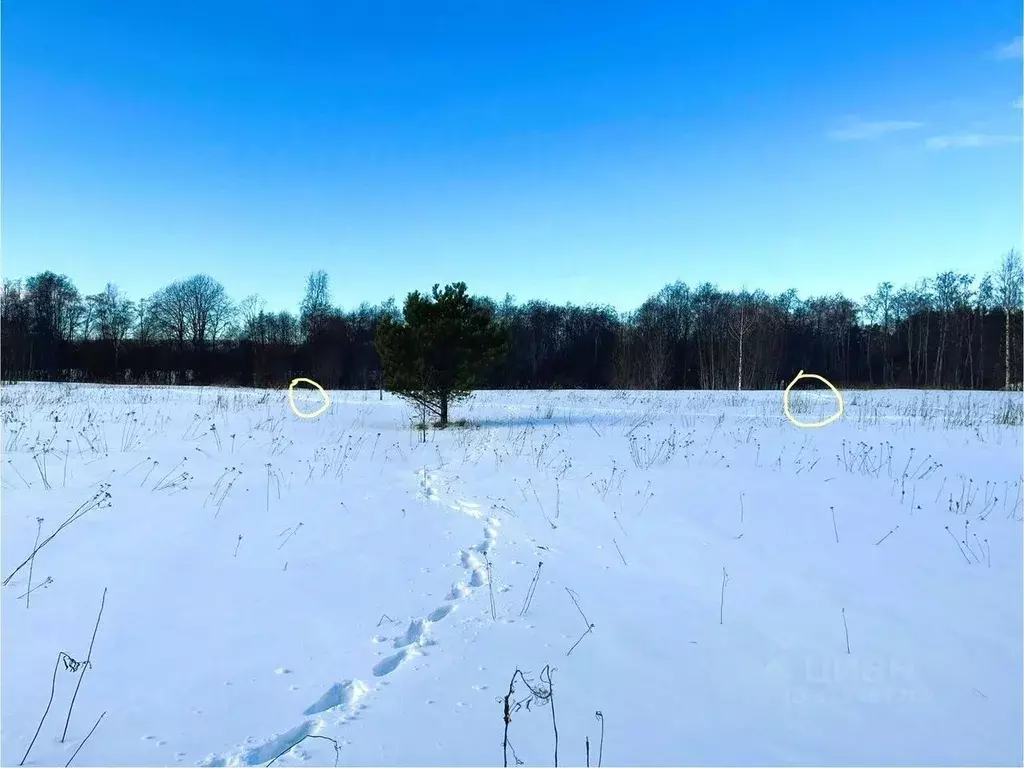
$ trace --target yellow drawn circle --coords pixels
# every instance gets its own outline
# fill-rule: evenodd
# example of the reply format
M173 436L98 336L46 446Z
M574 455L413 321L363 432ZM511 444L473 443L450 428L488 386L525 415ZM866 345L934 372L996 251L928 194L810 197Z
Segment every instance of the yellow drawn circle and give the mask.
M822 376L815 374L806 374L802 369L785 389L783 396L783 410L788 420L797 427L804 428L816 428L825 426L837 420L842 416L844 409L844 403L842 395L832 383ZM818 422L802 422L793 417L789 407L789 395L792 388L797 381L804 378L815 379L825 384L836 397L838 404L837 412L825 420Z
M288 400L292 411L297 417L305 419L312 419L322 414L329 408L331 403L328 395L321 385L309 378L300 377L292 380L288 389ZM295 403L294 396L294 387L300 383L305 383L313 386L319 391L324 401L322 406L316 410L311 412L304 412L299 410Z

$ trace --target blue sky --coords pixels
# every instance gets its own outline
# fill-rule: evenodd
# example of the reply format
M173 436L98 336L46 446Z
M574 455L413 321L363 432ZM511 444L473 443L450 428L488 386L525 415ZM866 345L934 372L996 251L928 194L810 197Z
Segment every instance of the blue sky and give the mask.
M258 292L273 309L295 307L311 269L329 271L335 300L346 307L450 281L465 280L474 293L633 307L669 281L714 282L725 288L797 289L803 295L842 291L857 299L885 278L899 285L948 268L979 273L995 266L1002 252L1022 243L1021 9L1018 0L868 0L864 2L613 2L215 0L171 3L153 0L34 0L2 4L3 276L20 277L46 269L68 273L86 293L111 280L136 299L177 278L204 271L221 280L234 298Z

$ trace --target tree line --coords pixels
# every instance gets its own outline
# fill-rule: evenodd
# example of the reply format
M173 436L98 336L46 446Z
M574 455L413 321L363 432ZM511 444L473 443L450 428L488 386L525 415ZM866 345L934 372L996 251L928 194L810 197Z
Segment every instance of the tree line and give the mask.
M1022 263L1019 251L1010 250L990 273L976 276L949 270L900 289L885 281L859 302L840 294L800 299L794 289L775 295L759 290L725 291L709 283L667 285L633 311L620 314L610 307L474 297L503 328L509 341L507 354L483 384L487 388L775 389L801 370L817 372L843 387L872 387L1000 389L1022 381ZM271 311L257 295L235 302L220 282L203 274L169 284L150 296L133 301L110 282L102 292L83 296L68 276L46 271L23 280L5 279L0 297L0 372L4 381L33 380L121 383L184 383L279 387L302 375L335 389L372 389L381 385L381 361L374 342L382 322L402 320L402 311L393 299L346 310L333 304L328 274L321 269L310 274L298 311Z

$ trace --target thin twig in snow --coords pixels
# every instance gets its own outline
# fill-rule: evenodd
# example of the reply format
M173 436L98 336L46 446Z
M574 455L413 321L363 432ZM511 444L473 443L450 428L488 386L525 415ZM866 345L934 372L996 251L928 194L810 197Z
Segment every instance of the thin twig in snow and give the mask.
M75 701L83 680L86 669L91 666L91 655L105 604L105 598L107 593L107 589L105 586L101 600L101 604L87 654L82 671L80 675L73 694L61 739L62 744L65 740Z
M613 542L620 557L624 565L629 566L618 544L613 536Z
M543 562L539 561L537 570L530 584L523 606L519 615L521 617L525 616L531 606L534 595L539 579L540 572Z
M721 589L720 612L720 625L724 624L724 599L725 589L728 582L728 576L726 568L723 566L722 572L723 576Z
M60 651L56 660L51 683L51 690L47 705L37 727L36 731L19 765L20 766L24 765L39 734L52 704L55 692L56 679L60 664L63 661L67 670L74 672L78 670L82 664L74 659L64 651Z
M39 539L41 535L41 526L44 518L40 517L37 517L37 535L34 544L32 557L30 556L28 582L28 590L25 594L26 602L26 608L30 608L30 595L33 590L32 587L32 581L34 565L34 553L38 550Z
M849 635L847 622L845 614L845 606L841 610L843 619L846 642L847 655L851 654Z
M586 630L567 652L566 655L570 655L575 648L580 644L585 637L593 631L595 625L589 621L582 610L578 601L578 596L574 591L567 587L564 587L571 598L587 626Z
M69 760L65 765L65 768L69 767L74 759L96 729L106 713L104 710L86 736L76 749Z

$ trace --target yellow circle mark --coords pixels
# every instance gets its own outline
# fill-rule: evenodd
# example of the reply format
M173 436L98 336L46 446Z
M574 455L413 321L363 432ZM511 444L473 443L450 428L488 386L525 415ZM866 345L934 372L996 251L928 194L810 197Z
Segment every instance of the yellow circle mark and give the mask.
M823 427L837 420L842 416L844 409L843 397L833 384L823 377L816 374L808 374L801 370L785 389L783 397L783 409L788 420L797 427L804 428L814 428ZM797 381L805 378L814 379L822 382L830 389L837 399L838 405L837 412L825 420L817 422L801 422L792 415L789 405L789 395L792 388Z
M316 382L308 378L299 377L292 380L288 389L288 400L292 411L297 417L305 419L312 419L322 414L329 408L331 404L329 396L323 388ZM319 391L324 401L322 406L316 410L311 412L300 411L296 405L294 397L294 388L298 383L303 383L311 385Z

